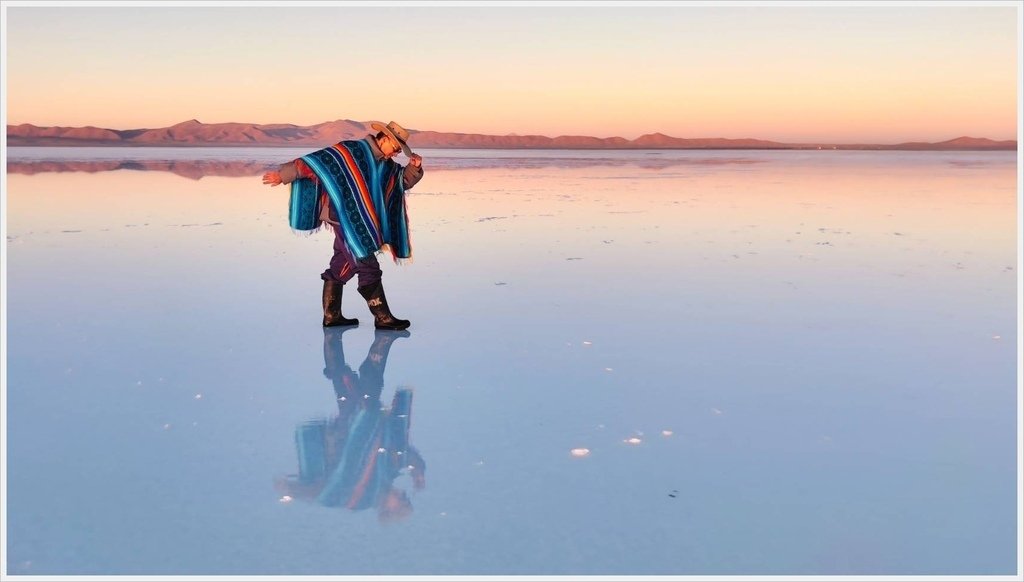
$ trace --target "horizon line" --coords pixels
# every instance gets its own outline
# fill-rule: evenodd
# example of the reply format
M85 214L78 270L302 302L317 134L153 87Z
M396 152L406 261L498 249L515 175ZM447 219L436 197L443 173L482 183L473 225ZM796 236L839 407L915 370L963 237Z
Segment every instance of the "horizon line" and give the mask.
M410 127L408 131L412 134L427 133L506 138L540 138L552 140L562 138L584 138L604 140L624 140L631 142L650 136L663 136L667 138L683 140L717 140L740 141L751 140L798 146L892 146L918 143L931 145L940 144L961 139L975 139L996 142L1019 142L1018 136L1004 139L977 136L970 134L963 134L936 141L920 138L888 143L873 141L846 142L836 141L780 141L776 138L746 137L735 138L718 136L712 137L679 137L659 131L643 133L632 139L616 135L603 137L586 134L563 134L552 136L535 133L489 133L458 131L443 131L432 129L414 129ZM95 125L40 125L31 122L7 123L7 129L26 125L41 129L92 129L122 132L150 131L170 128L191 123L196 123L203 126L230 125L267 126L290 126L298 128L308 128L333 123L354 123L366 126L373 120L363 121L345 118L330 120L304 125L293 123L223 122L205 123L194 117L167 126L143 127L120 129ZM70 141L102 141L94 139L57 136L15 136L5 133L6 138L13 137L17 139L46 139ZM124 145L137 146L144 144L135 143ZM592 149L616 149L614 148L588 148Z

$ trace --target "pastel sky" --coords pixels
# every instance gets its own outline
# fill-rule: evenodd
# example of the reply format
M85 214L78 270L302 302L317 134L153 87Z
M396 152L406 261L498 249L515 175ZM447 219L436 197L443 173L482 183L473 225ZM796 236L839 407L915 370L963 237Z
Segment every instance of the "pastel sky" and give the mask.
M1017 127L1017 6L1004 4L912 6L573 6L444 7L440 6L323 6L7 7L7 123L120 128L162 127L185 121L313 124L338 119L397 121L409 128L470 133L619 136L631 139L655 131L679 137L751 137L784 141L872 142L939 141L964 135L1015 140Z

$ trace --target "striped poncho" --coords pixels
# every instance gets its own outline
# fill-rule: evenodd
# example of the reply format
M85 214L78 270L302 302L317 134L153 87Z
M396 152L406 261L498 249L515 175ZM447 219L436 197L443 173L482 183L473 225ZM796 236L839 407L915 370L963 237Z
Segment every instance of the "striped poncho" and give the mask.
M317 180L302 178L292 182L289 212L289 221L292 228L299 231L313 231L320 225L320 202L325 194L337 215L345 242L353 256L360 259L370 256L379 250L389 249L396 261L412 258L403 177L403 167L391 160L376 161L367 142L360 140L343 141L300 158L316 174Z

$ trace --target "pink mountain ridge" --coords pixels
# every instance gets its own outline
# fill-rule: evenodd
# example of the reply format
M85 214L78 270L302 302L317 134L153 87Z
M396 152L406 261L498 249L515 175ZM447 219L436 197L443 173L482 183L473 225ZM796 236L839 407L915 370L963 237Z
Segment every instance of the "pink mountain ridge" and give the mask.
M371 132L368 122L337 120L313 125L230 123L205 124L193 119L166 128L121 130L92 127L41 127L30 124L7 125L8 146L264 146L271 147L294 146L323 146L347 139L358 139ZM554 138L538 135L508 135L504 136L411 130L410 146L414 148L525 149L867 149L890 150L1017 150L1016 140L996 141L985 138L961 137L938 143L914 142L895 144L852 144L786 143L755 139L702 138L679 138L657 133L647 134L630 141L621 137L600 138L589 136L559 136Z

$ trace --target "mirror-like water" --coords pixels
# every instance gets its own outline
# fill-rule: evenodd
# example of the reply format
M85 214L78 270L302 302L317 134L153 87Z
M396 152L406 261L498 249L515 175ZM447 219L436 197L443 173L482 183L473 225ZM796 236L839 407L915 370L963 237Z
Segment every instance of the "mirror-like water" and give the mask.
M408 197L415 263L402 268L382 259L387 296L396 315L413 320L407 334L374 333L365 303L346 287L345 314L363 320L359 328L325 332L320 326L320 274L330 254L330 235L294 236L286 225L287 191L259 184L262 169L304 152L273 150L87 152L37 148L11 152L8 170L7 558L10 574L733 574L1013 574L1016 566L1017 183L1014 153L788 152L424 152L427 175Z

